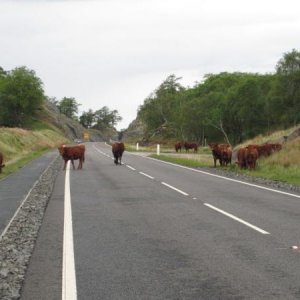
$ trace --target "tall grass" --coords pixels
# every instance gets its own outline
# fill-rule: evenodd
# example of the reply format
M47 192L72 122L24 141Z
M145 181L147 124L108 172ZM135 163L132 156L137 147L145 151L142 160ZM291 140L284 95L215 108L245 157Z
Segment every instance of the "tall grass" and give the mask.
M62 143L66 143L67 139L58 132L52 130L46 126L42 125L36 130L27 130L19 128L8 128L0 127L0 152L2 152L4 156L4 160L5 166L2 170L2 172L0 175L0 179L5 177L10 174L14 172L19 168L23 166L35 158L46 152L51 150L57 146Z

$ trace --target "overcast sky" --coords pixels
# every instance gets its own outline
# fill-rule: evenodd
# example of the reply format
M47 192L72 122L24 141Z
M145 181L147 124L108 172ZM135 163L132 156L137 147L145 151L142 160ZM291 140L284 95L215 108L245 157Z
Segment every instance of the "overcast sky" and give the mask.
M138 107L171 73L182 78L181 85L192 87L196 82L200 82L206 73L237 72L273 73L277 62L283 55L293 49L300 50L300 0L294 0L113 0L85 0L79 1L39 0L0 0L0 66L6 70L11 70L22 65L32 69L43 82L46 95L60 100L64 97L74 97L80 105L80 114L89 109L96 110L108 105L110 110L117 109L124 120L118 124L117 129L125 128L135 119Z

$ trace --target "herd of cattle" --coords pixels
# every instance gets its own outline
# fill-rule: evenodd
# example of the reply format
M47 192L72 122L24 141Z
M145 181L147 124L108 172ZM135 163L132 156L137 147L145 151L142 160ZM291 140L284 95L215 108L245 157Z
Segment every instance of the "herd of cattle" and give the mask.
M282 145L278 143L268 143L261 145L247 145L246 147L242 147L237 150L236 157L237 159L236 164L242 169L255 169L258 158L262 156L270 156L274 152L282 149ZM72 160L71 161L74 170L75 169L74 160L79 160L78 169L82 169L85 158L85 144L81 144L77 145L61 145L58 149L64 161L64 166L63 168L65 171L68 160ZM219 161L220 166L226 166L231 163L233 154L231 146L227 144L209 143L210 150L211 149L215 168L217 165L217 161ZM112 144L112 151L114 158L114 162L116 165L121 164L122 157L125 147L123 142L116 142ZM196 153L199 146L195 143L190 143L185 141L183 142L179 142L175 144L175 148L176 152L181 151L181 149L185 149L187 153L192 148ZM3 162L3 155L0 151L0 174L5 165Z
M266 143L268 144L258 145L252 144L238 149L236 155L237 159L236 164L242 169L248 169L252 170L255 169L258 157L266 156L270 156L273 152L278 151L282 149L282 145L278 143ZM218 166L216 165L218 160L221 166L226 166L229 164L231 164L233 152L231 146L227 144L209 143L208 145L211 149L214 162L214 167ZM184 141L175 144L175 151L177 152L184 148L188 152L189 149L193 149L196 153L198 148L197 144Z

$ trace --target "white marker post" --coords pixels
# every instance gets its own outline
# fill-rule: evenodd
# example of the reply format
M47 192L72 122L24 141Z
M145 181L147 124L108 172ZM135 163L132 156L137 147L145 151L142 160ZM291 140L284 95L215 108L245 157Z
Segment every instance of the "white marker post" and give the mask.
M160 144L157 144L157 155L160 155Z
M136 143L136 150L139 151L139 143Z

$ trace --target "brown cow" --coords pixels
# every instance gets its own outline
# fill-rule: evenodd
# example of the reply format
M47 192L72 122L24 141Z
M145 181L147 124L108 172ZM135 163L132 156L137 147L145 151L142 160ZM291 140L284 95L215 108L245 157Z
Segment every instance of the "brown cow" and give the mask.
M223 165L226 165L231 164L232 154L232 149L230 145L228 144L219 144L219 148L221 153L222 161Z
M250 146L246 147L245 158L246 162L246 166L251 170L255 169L256 165L256 162L259 156L257 149L254 147L248 147Z
M187 153L189 149L193 149L195 153L196 151L197 153L198 147L199 146L195 143L184 142L184 146Z
M214 167L216 167L216 163L218 159L219 161L221 166L226 165L226 167L229 162L231 165L232 151L231 147L229 144L225 144L209 143L209 147L211 148L214 161Z
M183 143L179 142L175 144L175 150L176 152L180 151L180 153L182 148L182 144Z
M237 149L237 162L236 162L239 166L242 169L247 167L246 162L245 156L246 148L244 147Z
M121 161L123 153L125 149L124 143L120 142L115 142L112 146L112 152L114 157L114 161L117 166L119 162L120 166L122 164Z
M62 145L58 148L59 152L64 160L64 166L63 170L67 169L66 168L66 165L68 160L72 160L71 161L73 168L74 169L75 169L74 160L80 159L79 160L79 162L78 169L82 169L83 163L85 159L85 145L81 144L78 145L72 146L70 146Z
M246 147L251 147L255 148L258 152L258 155L259 157L264 156L266 157L271 155L272 153L276 151L280 151L282 149L282 145L278 143L271 144L265 143L267 144L259 145L249 145Z
M0 151L0 173L2 173L2 168L5 167L5 164L3 164L4 158L2 153Z
M237 154L237 163L241 169L245 168L243 169L249 168L250 170L255 169L256 165L256 162L259 156L257 148L253 145L247 145L249 146L238 149Z

